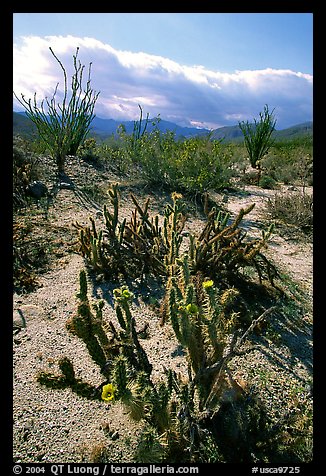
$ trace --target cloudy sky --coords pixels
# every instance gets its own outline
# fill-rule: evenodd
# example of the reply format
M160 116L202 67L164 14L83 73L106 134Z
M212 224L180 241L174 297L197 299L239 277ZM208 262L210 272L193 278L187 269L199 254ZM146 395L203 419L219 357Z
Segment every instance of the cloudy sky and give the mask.
M145 112L182 125L211 128L237 124L241 120L251 120L259 115L265 104L274 109L278 130L312 119L313 103L313 13L81 13L14 13L13 24L14 40L13 44L14 90L18 96L22 93L31 99L36 91L38 100L52 96L57 83L61 89L63 85L62 71L48 49L52 47L71 77L72 71L72 56L79 46L79 60L87 67L92 62L92 88L100 92L95 111L98 117L120 120L136 120L139 116L139 103ZM23 110L14 99L14 111Z

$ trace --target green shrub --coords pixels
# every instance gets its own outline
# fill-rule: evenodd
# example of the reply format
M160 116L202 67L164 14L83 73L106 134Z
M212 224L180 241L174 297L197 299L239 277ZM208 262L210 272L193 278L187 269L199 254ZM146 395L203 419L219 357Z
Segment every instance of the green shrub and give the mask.
M286 184L299 185L303 186L312 185L313 181L313 155L312 144L307 143L300 141L289 141L287 142L275 142L273 146L262 162L264 172L278 182Z
M80 144L77 150L77 155L82 159L89 162L95 162L99 157L97 152L97 148L96 139L94 138L87 138Z
M268 175L262 175L259 181L259 186L263 188L264 189L273 189L276 187L277 183L273 178Z

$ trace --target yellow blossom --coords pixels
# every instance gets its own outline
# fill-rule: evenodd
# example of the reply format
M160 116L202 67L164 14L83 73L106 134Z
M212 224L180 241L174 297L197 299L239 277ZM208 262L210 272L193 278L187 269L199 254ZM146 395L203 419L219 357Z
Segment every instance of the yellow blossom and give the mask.
M203 288L206 289L212 287L214 284L213 280L208 280L204 282L203 283Z
M102 391L102 399L107 402L110 402L114 397L115 388L114 385L109 383L109 384L103 386Z

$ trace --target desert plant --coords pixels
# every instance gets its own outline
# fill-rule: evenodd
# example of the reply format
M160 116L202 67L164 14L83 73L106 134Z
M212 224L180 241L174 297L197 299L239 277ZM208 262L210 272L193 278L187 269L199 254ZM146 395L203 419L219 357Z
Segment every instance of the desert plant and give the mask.
M109 357L109 347L110 343L103 326L102 310L104 305L104 301L100 301L93 305L93 311L87 295L87 277L85 271L81 270L79 278L80 290L77 296L79 300L77 312L72 318L67 321L66 326L69 331L83 340L91 356L96 364L103 368Z
M271 136L275 128L276 121L273 115L274 110L269 112L268 104L264 106L264 111L259 113L259 121L254 118L254 124L244 121L240 122L239 126L244 136L244 139L250 162L252 167L261 170L261 160L267 153L273 142ZM260 175L258 179L259 182Z
M171 279L169 289L169 318L178 340L185 350L188 362L188 376L182 376L168 367L165 371L165 378L155 383L151 377L151 367L142 371L126 353L115 358L111 367L110 380L116 388L115 399L122 402L129 410L131 417L137 420L142 419L146 424L136 452L136 459L140 462L148 462L150 457L157 461L180 461L190 461L203 453L202 442L213 438L217 450L218 442L209 429L218 414L223 401L235 401L246 397L246 390L233 379L228 369L228 361L239 352L243 343L248 335L274 308L269 309L256 319L242 336L235 329L237 316L232 307L237 294L236 288L218 293L211 280L204 280L200 277L190 277L186 259L180 260L177 276ZM120 300L125 293L127 307L130 290L126 288L117 291L116 295ZM118 319L125 332L127 327L125 321Z
M140 176L146 179L147 183L153 186L165 187L171 190L178 190L188 192L196 195L210 189L216 189L226 187L234 173L231 164L231 150L229 146L220 147L221 141L211 139L211 134L201 137L181 138L177 139L174 131L168 131L163 132L157 127L160 120L159 116L151 120L151 128L148 127L150 123L148 114L144 120L141 105L140 110L139 120L135 121L132 133L128 135L124 126L120 126L119 131L120 145L119 154L113 154L119 156L119 161L123 163L132 163L139 167Z
M270 218L275 219L289 227L290 225L297 227L308 236L312 237L313 229L313 198L311 195L297 191L298 192L292 191L291 193L283 194L275 194L274 197L268 199L267 206L267 212Z
M274 189L276 186L276 182L271 176L267 175L262 175L259 182L259 186L263 188L264 189Z
M98 158L97 152L96 149L96 139L92 137L90 138L86 138L79 146L77 150L77 153L80 158L86 161L95 162Z
M131 277L143 277L150 274L162 277L167 277L174 274L175 263L180 257L184 236L183 232L186 221L185 208L180 194L172 193L172 204L167 204L162 225L157 216L149 218L149 199L142 208L133 194L130 194L135 207L128 222L126 218L119 220L119 191L116 184L109 192L111 203L114 209L110 212L104 205L105 228L98 231L94 218L90 218L91 226L82 226L77 221L74 225L79 231L79 251L96 272L106 277L122 275L127 279ZM240 226L242 219L253 209L254 204L239 212L233 223L228 224L229 214L217 211L215 206L209 211L209 198L207 193L205 197L206 222L199 236L189 235L188 248L186 252L189 256L189 264L192 274L202 271L214 279L218 276L219 281L228 280L245 268L253 268L257 271L260 282L266 278L274 287L278 273L272 262L267 259L262 252L273 230L273 225L262 231L262 238L245 241L246 233Z
M139 342L138 334L135 327L135 321L130 312L130 306L134 296L127 287L114 290L114 294L116 306L116 314L120 328L118 331L111 321L107 322L104 320L102 311L104 304L103 300L91 304L88 297L88 293L87 278L85 270L80 270L79 281L80 290L77 296L79 302L76 314L66 322L66 326L69 331L83 340L90 354L94 361L101 369L102 373L106 376L111 370L110 366L112 358L118 356L125 359L128 358L137 371L151 373L151 366ZM122 392L121 384L119 392Z
M265 157L263 162L264 172L278 182L300 186L304 189L307 185L312 185L313 181L313 148L311 142L303 140L290 140L292 141L274 142L273 146Z
M91 226L82 226L77 221L74 225L79 231L79 251L87 260L90 265L99 273L109 276L122 274L126 278L132 276L142 276L146 274L167 275L167 266L171 265L178 255L182 240L182 231L186 220L179 194L172 194L173 205L166 205L163 226L160 226L158 216L150 217L148 212L149 200L145 201L143 208L138 202L135 196L130 194L135 207L129 220L125 218L120 222L119 211L120 196L118 186L114 185L109 191L110 201L114 210L110 211L105 205L103 213L105 224L105 228L98 231L94 219L90 218Z
M231 167L231 149L227 146L222 146L220 141L211 139L211 133L206 136L189 138L179 143L179 148L177 157L172 165L175 167L174 179L174 186L196 195L211 190L216 190L221 189L229 185L231 177L235 174Z
M99 93L94 91L91 87L91 67L92 63L89 64L88 76L85 88L83 85L83 77L85 65L82 65L78 58L79 47L73 57L74 74L71 79L71 92L68 93L68 82L66 69L56 55L51 47L48 47L51 53L58 63L63 72L64 82L64 92L61 104L57 102L56 97L58 90L59 82L56 86L52 97L49 101L47 97L41 101L40 105L37 104L36 91L33 99L26 100L22 93L20 99L14 91L15 97L24 108L26 114L33 122L36 126L40 137L46 145L55 158L59 174L64 173L65 159L67 155L75 155L78 148L85 138L88 132L94 116L93 112Z
M224 421L225 403L247 401L247 392L244 386L235 380L228 369L228 362L241 351L242 345L249 334L274 308L269 308L255 320L242 335L236 327L237 314L233 307L237 294L237 289L219 291L211 280L203 279L201 275L190 276L186 257L177 261L178 271L169 282L169 318L178 340L185 350L188 362L188 375L180 375L170 368L165 368L165 378L158 381L152 379L152 366L139 340L135 320L132 315L131 306L134 296L126 286L113 290L118 325L103 322L103 300L91 305L88 298L87 278L84 269L80 273L80 289L78 295L79 302L76 315L67 321L67 328L84 341L91 356L107 380L95 388L77 379L71 361L65 357L59 360L61 375L54 375L47 372L40 372L37 379L40 383L53 388L63 388L69 386L79 394L92 399L101 397L108 405L119 401L126 407L131 418L144 421L145 425L135 456L137 462L162 461L195 461L206 456L207 450L203 448L203 441L213 441L214 455L218 458L221 435L214 434L215 422L219 419Z
M262 249L266 247L269 238L273 230L273 223L266 230L262 230L262 237L252 240L245 241L246 231L240 225L242 220L254 208L255 202L246 208L242 208L232 223L229 224L229 214L221 211L217 211L214 206L210 211L207 208L207 221L202 231L198 237L190 235L189 258L189 264L194 275L200 271L214 279L218 277L219 281L228 280L237 274L241 270L249 267L256 269L260 283L265 278L274 286L274 279L279 276L275 267L262 253Z
M27 205L26 188L33 180L38 180L40 172L39 167L40 160L33 151L30 143L26 140L16 135L13 139L13 207L15 211Z

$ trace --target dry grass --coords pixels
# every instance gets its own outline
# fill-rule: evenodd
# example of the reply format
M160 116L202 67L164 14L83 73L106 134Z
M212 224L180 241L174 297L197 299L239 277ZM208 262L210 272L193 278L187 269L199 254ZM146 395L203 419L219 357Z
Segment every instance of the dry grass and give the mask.
M275 194L273 198L269 198L267 204L267 211L270 217L271 218L280 222L286 225L292 225L299 228L307 237L312 237L313 229L313 200L312 195L300 192L291 192L291 194Z

